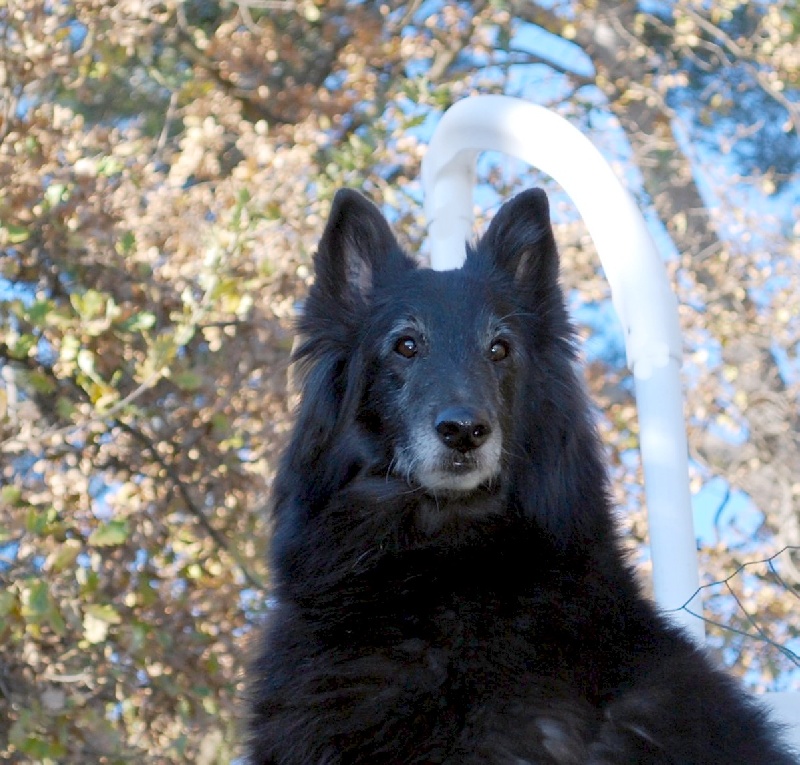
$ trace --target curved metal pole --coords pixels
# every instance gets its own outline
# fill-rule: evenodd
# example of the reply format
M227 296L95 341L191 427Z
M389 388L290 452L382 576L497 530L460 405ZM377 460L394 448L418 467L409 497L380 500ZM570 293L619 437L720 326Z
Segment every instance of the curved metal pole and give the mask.
M553 177L571 198L587 224L611 287L613 303L624 329L628 364L634 375L640 426L640 449L644 468L655 598L659 605L701 642L704 637L703 621L681 608L689 602L692 611L700 613L697 555L690 499L686 437L680 381L681 340L676 303L664 268L640 211L600 153L583 134L563 118L542 107L512 97L485 95L459 101L445 113L434 133L421 168L433 268L444 270L460 266L465 256L465 244L472 236L472 198L477 154L494 149L518 157Z

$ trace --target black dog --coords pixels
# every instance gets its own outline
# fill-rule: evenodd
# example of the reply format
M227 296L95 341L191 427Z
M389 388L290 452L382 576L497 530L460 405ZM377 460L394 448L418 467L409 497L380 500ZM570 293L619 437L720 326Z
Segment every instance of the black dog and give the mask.
M354 191L338 193L315 259L316 277L299 328L305 340L296 357L305 366L303 399L294 434L276 482L272 568L276 602L258 659L250 669L249 763L281 765L421 764L562 765L790 765L798 761L780 744L763 711L642 597L617 542L600 444L574 364L574 337L558 282L558 262L545 193L534 189L505 204L459 270L440 272L419 268L400 249L380 211Z

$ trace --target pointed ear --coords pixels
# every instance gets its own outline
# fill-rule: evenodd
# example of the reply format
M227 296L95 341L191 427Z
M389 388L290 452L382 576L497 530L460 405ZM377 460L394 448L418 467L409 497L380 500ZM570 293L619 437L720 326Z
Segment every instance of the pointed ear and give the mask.
M557 285L559 264L555 241L550 221L549 204L545 192L540 189L530 189L514 197L500 208L483 237L478 242L476 249L479 256L487 259L496 267L508 273L518 285L536 289L540 287L552 287Z
M367 300L377 281L401 268L413 267L413 263L401 250L386 220L377 207L358 192L348 189L341 189L335 194L329 218L322 236L314 262L319 289L333 298L351 305L357 305Z

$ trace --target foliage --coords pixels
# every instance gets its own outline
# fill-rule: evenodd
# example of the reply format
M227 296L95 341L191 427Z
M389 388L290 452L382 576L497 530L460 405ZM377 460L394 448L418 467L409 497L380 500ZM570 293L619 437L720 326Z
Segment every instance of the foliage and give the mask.
M586 129L632 181L679 251L670 264L683 307L695 489L701 494L719 474L763 515L742 544L712 543L704 553L710 580L723 579L748 557L800 543L798 417L800 318L797 230L798 17L793 4L680 0L642 12L632 2L430 2L122 0L0 1L0 375L0 757L11 762L229 762L235 751L239 683L251 628L265 604L266 497L294 403L286 385L292 314L309 281L309 259L335 187L360 186L389 213L413 250L421 247L419 164L432 119L455 100L480 91L520 94L559 109ZM590 354L590 384L605 414L603 423L633 538L643 538L634 409L617 353ZM786 580L768 588L755 570L730 582L743 606L756 613L773 641L788 646L798 637L791 615L796 559L785 553L776 561ZM568 286L590 307L602 306L608 295L584 231L555 189ZM757 686L780 686L797 655L751 655L736 635L720 631L720 645ZM488 162L481 175L500 195L532 180L511 166ZM729 598L711 613L749 626Z

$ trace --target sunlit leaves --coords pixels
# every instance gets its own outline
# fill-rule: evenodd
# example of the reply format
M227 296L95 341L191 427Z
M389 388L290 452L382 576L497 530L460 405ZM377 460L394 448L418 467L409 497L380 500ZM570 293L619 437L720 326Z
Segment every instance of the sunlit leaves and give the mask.
M108 632L112 625L119 625L122 621L122 616L110 605L89 604L84 609L83 621L84 635L85 639L90 643L98 644L104 642L108 636Z

